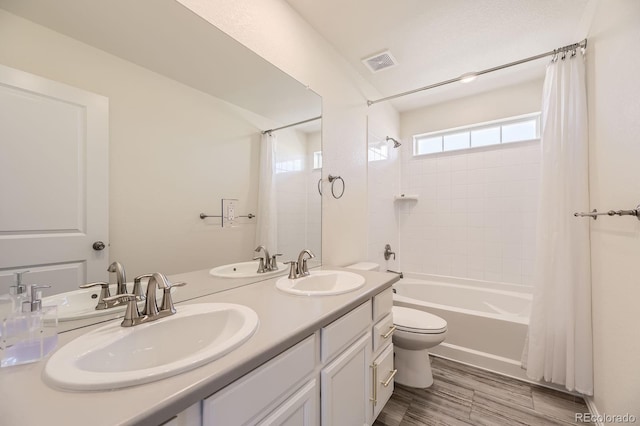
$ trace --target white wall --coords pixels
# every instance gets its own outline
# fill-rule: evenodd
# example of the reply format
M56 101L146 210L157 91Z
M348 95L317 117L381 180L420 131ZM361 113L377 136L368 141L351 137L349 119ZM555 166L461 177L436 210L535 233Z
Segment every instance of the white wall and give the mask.
M633 0L600 1L588 37L587 70L590 125L590 182L591 206L600 210L635 208L640 201L640 181L638 177L638 162L640 158L640 58L638 51L640 44L640 2ZM640 261L640 221L630 217L603 218L591 222L593 324L594 328L594 399L599 413L616 414L630 413L640 420Z
M221 197L240 199L238 213L255 212L257 200L257 182L259 134L255 126L236 114L222 101L99 50L0 10L0 63L106 96L110 99L110 259L123 262L130 276L151 271L160 271L168 274L210 267L252 257L255 225L250 223L234 228L221 228L217 219L200 220L199 213L219 214Z
M401 173L401 193L418 194L419 200L399 202L400 255L402 272L415 272L527 285L532 284L535 250L535 231L539 178L539 142L518 143L413 157L412 152L412 135L484 122L539 111L541 106L542 80L530 82L435 105L401 114L400 127L403 139Z
M393 142L386 142L387 135L399 141L400 137L399 126L399 115L386 104L378 104L370 108L368 119L368 133L367 138L368 144L378 145L382 143L389 148L389 157L384 160L368 162L368 253L367 260L379 264L382 271L388 269L396 271L400 270L401 257L398 222L398 203L394 201L394 197L400 193L400 165L401 149L393 149ZM392 251L396 253L395 260L392 256L388 261L384 257L384 248L386 244L390 244Z
M324 167L322 173L325 179L330 174L342 176L346 183L346 192L339 201L327 196L323 196L322 251L323 264L344 265L365 259L367 255L367 223L365 219L367 215L366 118L367 110L366 99L379 96L364 81L310 25L305 21L283 0L178 0L183 4L296 79L307 85L323 97L323 115L322 130ZM323 188L329 188L326 180Z

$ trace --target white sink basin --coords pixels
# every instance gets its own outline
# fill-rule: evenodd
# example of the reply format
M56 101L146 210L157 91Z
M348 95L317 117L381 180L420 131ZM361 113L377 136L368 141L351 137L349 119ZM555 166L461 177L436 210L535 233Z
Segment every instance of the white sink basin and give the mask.
M247 262L243 262L224 265L219 266L212 269L209 272L212 276L226 278L267 278L288 273L287 265L279 262L277 264L279 269L275 271L270 271L262 273L256 273L259 265L259 261L249 261Z
M100 293L100 286L86 289L80 289L45 297L43 297L43 305L48 306L57 305L57 313L59 321L68 321L107 315L120 312L124 312L126 308L125 304L111 308L102 310L96 310L95 308L98 302ZM111 284L110 289L111 296L116 294L116 284ZM159 304L162 299L162 291L157 291L156 297ZM179 291L177 287L172 287L172 295ZM127 286L130 292L133 288L133 283L128 283ZM142 282L142 288L144 294L146 291L146 283ZM142 307L144 302L140 302L138 306Z
M352 272L329 270L319 270L317 271L311 271L309 276L293 279L289 279L285 277L279 279L276 283L276 287L285 292L297 295L312 296L320 296L335 295L345 293L356 290L364 285L365 279L360 275Z
M205 303L179 306L175 315L132 327L122 327L117 321L81 336L56 351L48 361L44 370L45 380L52 385L69 390L108 390L151 382L187 371L217 359L235 349L251 337L258 325L258 316L252 309L241 305L221 303Z

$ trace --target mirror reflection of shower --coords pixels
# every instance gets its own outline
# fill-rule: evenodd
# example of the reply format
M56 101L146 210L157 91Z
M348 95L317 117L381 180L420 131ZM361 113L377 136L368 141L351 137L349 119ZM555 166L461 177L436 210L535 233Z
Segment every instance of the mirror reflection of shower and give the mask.
M397 140L391 137L387 136L386 139L387 143L389 141L393 141L394 145L393 144L393 148L397 148L401 146L401 143Z

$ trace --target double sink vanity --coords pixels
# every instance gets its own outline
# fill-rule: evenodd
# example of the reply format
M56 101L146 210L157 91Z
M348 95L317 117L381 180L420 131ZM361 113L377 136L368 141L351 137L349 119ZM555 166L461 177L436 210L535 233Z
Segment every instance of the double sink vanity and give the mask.
M324 267L311 270L309 275L293 278L271 274L262 281L233 288L224 274L251 274L239 264L217 271L204 270L170 276L168 281L189 283L168 293L175 298L175 314L129 327L122 327L124 308L103 315L105 321L60 333L57 350L45 361L0 370L2 395L0 406L4 425L51 424L54 418L67 425L166 424L174 425L247 424L371 424L393 391L392 304L391 284L398 279L397 275ZM80 322L88 315L78 308L75 314ZM207 296L189 297L203 293L203 289L212 289ZM26 400L35 409L24 409Z

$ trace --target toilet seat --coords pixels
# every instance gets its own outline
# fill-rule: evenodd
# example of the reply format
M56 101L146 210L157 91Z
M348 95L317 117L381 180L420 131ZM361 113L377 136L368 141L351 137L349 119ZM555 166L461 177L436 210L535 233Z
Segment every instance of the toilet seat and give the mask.
M422 334L440 334L447 331L447 324L445 320L435 315L419 310L405 307L393 306L392 308L394 325L396 326L397 330L411 333Z

